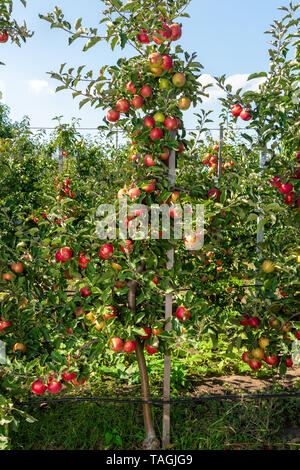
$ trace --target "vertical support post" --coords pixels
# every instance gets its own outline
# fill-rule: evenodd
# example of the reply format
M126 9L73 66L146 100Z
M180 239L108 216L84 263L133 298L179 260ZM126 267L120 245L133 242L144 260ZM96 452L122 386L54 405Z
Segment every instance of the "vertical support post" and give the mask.
M219 135L219 141L218 160L218 182L220 181L222 174L222 158L223 140L223 126L220 126Z
M118 150L119 142L119 132L117 128L116 133L116 147Z
M63 174L63 164L64 166L62 151L61 147L58 147L58 151L59 165L59 173L62 174Z
M167 448L170 443L170 404L164 404L163 409L163 421L162 444L163 448ZM170 386L171 364L171 356L169 354L164 356L164 386L163 397L165 401L170 400ZM165 316L166 324L165 328L167 332L171 330L172 307L173 301L173 293L167 293L165 300ZM169 157L169 185L170 189L174 188L176 181L176 152L171 150ZM167 253L167 269L169 270L173 268L174 264L174 246ZM176 134L172 131L171 138L175 138Z
M262 226L262 229L258 232L257 233L257 241L256 239L257 245L257 250L259 259L263 258L262 257L260 245L263 241L264 235L264 229ZM259 160L259 166L261 170L260 175L261 177L265 168L266 159L266 155L265 153L261 151L260 153ZM259 213L260 211L262 215L258 217L257 222L257 226L260 223L264 216L264 215L263 211L259 208Z
M76 155L77 161L77 168L79 172L80 170L80 155L78 150Z

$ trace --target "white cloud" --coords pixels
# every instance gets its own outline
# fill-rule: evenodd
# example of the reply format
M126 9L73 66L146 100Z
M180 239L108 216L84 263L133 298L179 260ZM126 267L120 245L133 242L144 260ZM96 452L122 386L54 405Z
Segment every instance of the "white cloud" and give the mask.
M260 84L264 82L267 78L257 78L252 80L248 82L249 74L235 74L228 77L225 82L225 85L229 84L232 85L232 92L235 93L239 88L243 88L244 91L254 91L258 90ZM209 74L204 74L199 78L199 82L204 86L212 82L212 86L206 89L206 93L209 93L209 98L204 98L203 101L205 102L209 102L217 100L218 98L225 97L225 93L219 88L215 79Z
M2 80L0 80L0 101L3 103L5 103L6 91L6 85L4 81Z
M28 81L29 91L32 93L37 95L46 94L52 95L55 94L51 87L50 87L48 81L44 80L33 79Z

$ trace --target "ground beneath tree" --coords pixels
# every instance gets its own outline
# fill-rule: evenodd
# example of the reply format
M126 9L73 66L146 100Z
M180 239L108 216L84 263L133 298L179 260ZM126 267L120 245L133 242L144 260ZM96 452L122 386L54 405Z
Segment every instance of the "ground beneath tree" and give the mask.
M194 383L194 389L193 396L200 396L204 394L208 394L212 395L217 394L225 394L231 392L241 392L249 394L264 391L264 392L274 390L274 385L279 386L285 389L285 391L290 390L295 390L296 385L300 383L300 368L296 368L289 371L285 376L281 377L277 374L269 378L258 378L250 376L232 375L217 377L206 377Z

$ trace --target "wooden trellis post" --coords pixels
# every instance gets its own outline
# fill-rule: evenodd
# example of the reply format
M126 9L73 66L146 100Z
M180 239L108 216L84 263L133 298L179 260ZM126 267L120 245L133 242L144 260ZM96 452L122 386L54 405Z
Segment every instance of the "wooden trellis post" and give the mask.
M64 164L63 158L62 151L61 147L58 147L58 151L59 165L59 173L62 174L63 174Z
M163 423L162 444L163 448L169 447L170 441L170 404L164 404L163 409ZM171 358L170 354L164 356L164 389L163 396L164 400L170 400L170 386L171 364ZM172 293L167 293L165 300L165 317L166 323L165 330L170 332L171 328L172 308L173 301L173 297ZM169 157L169 186L171 190L175 187L176 179L176 172L175 168L176 164L176 152L171 150ZM168 270L172 269L174 265L174 246L167 253L167 259L168 257L167 266ZM175 139L176 133L172 132L171 138Z
M257 250L259 259L263 258L262 257L260 245L263 241L264 235L264 227L262 227L257 233ZM262 175L265 168L266 159L266 155L265 153L261 151L260 153L259 162L259 166L261 170L260 175ZM257 219L257 225L258 227L260 223L262 219L263 221L264 215L263 211L259 207L259 212L260 210L261 214Z
M218 182L220 181L222 174L222 158L223 140L223 126L220 126L219 135L219 141L218 160Z

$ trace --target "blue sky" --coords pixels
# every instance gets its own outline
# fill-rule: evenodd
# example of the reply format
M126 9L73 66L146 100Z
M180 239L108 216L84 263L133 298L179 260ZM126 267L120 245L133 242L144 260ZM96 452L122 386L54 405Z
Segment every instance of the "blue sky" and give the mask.
M71 66L85 64L91 69L97 71L106 63L112 64L121 56L134 55L134 50L130 48L112 53L106 44L100 44L86 52L82 52L83 42L78 40L70 46L67 45L67 34L59 30L50 30L48 23L38 18L38 13L48 13L57 5L65 12L66 18L72 22L79 17L83 17L85 25L96 26L103 6L101 0L29 0L26 10L15 0L15 17L21 20L26 19L29 28L35 31L35 35L20 49L16 46L8 43L0 45L0 58L6 65L1 67L0 88L3 92L4 101L11 109L11 118L19 120L26 114L30 117L32 126L53 126L52 117L60 115L64 116L63 122L69 122L73 116L81 119L81 127L95 127L101 124L103 114L100 109L94 110L87 106L79 111L77 101L72 99L71 93L67 91L53 93L58 83L50 78L46 71L57 71L61 63L67 62ZM179 43L189 52L197 51L198 59L204 66L204 81L210 81L210 77L225 74L236 88L246 83L247 74L268 69L268 44L269 36L263 34L273 20L282 14L276 8L281 5L288 5L289 0L194 0L187 11L192 18L183 20L183 35ZM215 125L218 125L217 91L213 89L212 98L203 105L207 109L214 109ZM185 123L187 127L194 127L196 122L191 111L187 113Z

